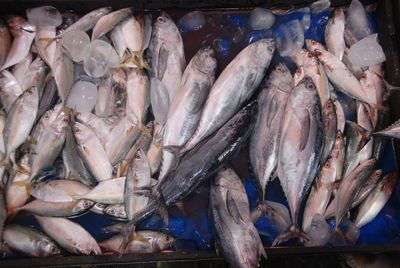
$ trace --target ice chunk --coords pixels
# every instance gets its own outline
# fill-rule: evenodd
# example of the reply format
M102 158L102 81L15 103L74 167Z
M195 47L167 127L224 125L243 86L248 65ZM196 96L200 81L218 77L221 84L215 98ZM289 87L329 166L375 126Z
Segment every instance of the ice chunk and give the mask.
M302 26L299 20L293 20L281 25L280 25L275 33L276 39L276 45L279 52L281 56L293 56L303 47L304 43L304 31Z
M37 26L57 26L61 25L62 21L62 17L60 13L55 7L49 6L42 6L40 7L28 9L26 11L26 15L30 24Z
M89 36L85 32L78 30L70 30L72 31L67 31L64 35L63 33L62 41L62 45L65 50L67 55L75 62L80 62L84 59L88 45L90 44L90 40Z
M311 11L313 14L317 14L324 11L329 8L331 4L330 1L331 0L319 0L311 4L310 9L311 7Z
M362 4L359 0L353 0L350 5L347 11L346 18L346 24L356 39L360 40L366 37L372 33L372 31L369 26L367 15L364 8Z
M250 14L249 19L249 23L252 29L254 30L258 30L267 29L271 28L275 21L275 16L270 10L262 8L255 8Z
M97 39L90 44L87 49L85 54L84 63L84 68L86 73L91 76L96 77L101 77L107 73L110 68L119 66L119 57L113 47L108 43L104 41Z
M332 237L332 243L335 245L354 245L357 241L360 235L360 229L351 221L346 217L344 217L339 226L339 230L335 232Z
M361 67L365 67L373 65L379 64L385 61L386 59L385 55L381 46L377 40L377 34L372 34L359 41L352 46L351 47L348 54L348 58L353 65Z
M191 12L186 14L182 17L179 19L178 23L179 29L183 32L190 32L199 30L205 25L206 21L205 14L201 11L193 11Z
M304 14L301 20L301 24L303 27L304 32L308 30L310 28L311 24L311 18L310 9L308 8L304 8Z
M215 48L216 52L222 54L223 56L227 56L230 50L232 43L232 41L228 39L218 38L219 39L214 39L213 42L214 50Z
M329 224L326 222L325 217L319 214L315 214L313 218L311 224L308 234L310 238L311 239L304 244L307 246L323 246L327 244L331 237L331 230Z
M96 104L97 98L97 87L95 84L85 81L78 81L71 89L70 93L67 100L66 105L67 106L73 109L77 112L83 113L84 112L91 112Z

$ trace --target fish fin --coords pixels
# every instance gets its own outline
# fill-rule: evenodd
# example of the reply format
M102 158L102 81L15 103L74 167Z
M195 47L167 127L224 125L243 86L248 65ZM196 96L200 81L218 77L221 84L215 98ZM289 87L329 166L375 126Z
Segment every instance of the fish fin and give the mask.
M311 121L309 112L307 109L305 115L300 121L301 132L300 133L300 140L299 149L301 152L305 148L307 144L310 131L310 121Z
M165 47L164 43L163 42L158 52L158 58L157 69L158 67L157 73L157 77L160 81L162 80L164 75L167 68L167 65L169 54L168 50Z
M310 238L307 234L300 230L297 226L293 225L283 232L273 241L272 246L273 247L274 247L282 243L283 242L287 241L292 238L298 238L302 244L304 241L308 241L311 239Z
M146 126L142 126L140 129L142 134L145 136L146 136L151 138L152 136L149 130Z
M246 224L245 220L242 217L240 213L240 211L236 204L235 199L231 194L229 190L226 193L226 205L228 212L231 216L234 221L238 224Z

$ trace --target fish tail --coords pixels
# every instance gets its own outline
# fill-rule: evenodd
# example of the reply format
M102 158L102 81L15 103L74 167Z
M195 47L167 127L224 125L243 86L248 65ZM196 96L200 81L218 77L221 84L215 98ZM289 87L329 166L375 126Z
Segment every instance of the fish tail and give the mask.
M287 230L282 233L273 241L272 246L273 247L274 247L282 243L283 242L287 241L292 238L297 238L299 239L301 243L303 243L310 240L310 237L298 227L294 225L291 225Z

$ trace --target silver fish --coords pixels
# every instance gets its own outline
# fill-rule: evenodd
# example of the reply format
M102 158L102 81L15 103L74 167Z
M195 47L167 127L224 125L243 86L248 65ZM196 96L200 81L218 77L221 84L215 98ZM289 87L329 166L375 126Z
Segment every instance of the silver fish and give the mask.
M131 69L127 71L127 90L126 111L127 115L133 115L136 119L140 126L145 123L146 118L148 109L150 105L150 84L149 80L147 76L143 71L136 69Z
M87 194L91 189L87 186L79 182L70 180L61 179L59 180L52 180L48 182L41 182L33 185L32 190L32 196L40 200L48 202L71 202L75 200L75 196Z
M370 117L368 106L367 104L358 102L357 105L357 124L366 130L370 132L372 132L374 127Z
M215 79L215 75L217 64L213 50L209 48L203 48L198 51L189 63L184 72L181 86L172 103L169 110L163 134L163 150L162 163L160 173L158 180L162 181L173 167L176 163L176 157L173 152L168 151L167 147L182 147L190 138L194 133L199 122L203 106L207 98L210 89Z
M11 35L4 21L2 20L0 20L0 66L4 66L3 65L5 62L11 46Z
M61 252L60 248L48 237L42 233L33 228L15 224L11 224L6 227L4 231L4 239L8 246L13 249L33 257L47 257L52 256L59 255Z
M250 215L248 199L243 185L240 179L233 170L228 168L220 171L214 179L210 192L210 208L213 221L213 225L215 230L215 238L218 244L218 248L227 259L228 262L234 267L257 267L261 254L266 258L266 254L257 230L254 226Z
M118 24L111 30L110 35L110 39L112 40L114 48L119 56L121 61L124 59L124 55L126 51L127 47L126 43L125 42L124 35L122 31L122 25L120 24Z
M333 160L333 165L335 165L336 173L335 183L334 186L333 193L335 196L338 186L339 188L339 183L342 178L345 156L345 148L346 150L345 143L345 139L342 132L339 129L336 133L335 142L331 153Z
M74 196L75 199L86 199L94 201L98 203L109 204L118 204L124 202L124 195L125 177L118 177L120 178L111 179L99 182L95 187L88 192L81 195Z
M6 70L4 70L0 72L0 97L2 105L7 113L10 111L11 107L15 101L23 92L22 88L17 80L13 75L13 74Z
M400 120L397 121L388 127L382 130L373 133L373 135L378 136L384 136L393 138L398 139L400 139Z
M67 98L72 87L74 83L74 66L72 61L64 52L60 41L58 41L56 45L56 51L54 61L52 65L52 72L57 85L58 93L63 103L66 103Z
M95 114L100 117L109 117L113 115L114 115L116 96L115 92L113 89L112 85L113 81L112 76L106 76L102 78L101 79L98 87L97 100L95 107Z
M43 60L39 57L37 57L31 64L28 69L26 73L25 72L23 80L21 83L21 87L23 91L24 91L29 88L34 86L37 87L39 93L39 97L41 97L42 96L45 83L45 80L49 69L47 67Z
M362 73L362 77L360 79L360 83L366 95L369 100L368 104L372 105L373 106L377 106L382 105L382 94L383 92L377 88L375 83L375 79L378 79L378 77L375 73L370 70L367 70Z
M338 100L334 101L334 102L337 119L337 130L339 130L343 133L344 133L346 121L343 108L341 103Z
M271 60L275 49L275 42L271 39L265 39L253 43L248 46L239 53L224 70L217 79L210 91L210 93L204 106L200 121L194 134L186 144L183 150L185 152L189 150L220 127L239 110L242 105L251 97L263 78Z
M56 27L52 26L38 26L36 32L35 41L35 45L38 52L41 58L45 61L47 65L51 68L54 61L55 56L56 52L56 43L52 41L56 36Z
M323 150L320 162L321 164L325 163L329 156L333 148L335 141L336 134L337 128L337 118L335 110L335 107L332 101L332 100L329 99L325 104L322 109L323 116L324 130L324 141Z
M31 183L29 180L29 175L18 171L11 175L6 189L5 198L6 196L7 211L24 205L30 196L31 187ZM18 165L27 171L30 172L29 158L29 154L25 154L21 159Z
M285 111L285 115L279 149L278 172L278 176L289 205L293 224L286 232L282 234L274 241L273 245L276 245L292 236L297 236L301 239L305 238L303 233L299 229L299 208L312 184L318 169L319 160L322 154L323 136L323 129L322 114L319 97L314 84L311 78L306 76L298 86L293 89L288 101Z
M127 47L131 53L136 52L140 52L143 42L142 26L139 20L135 18L136 17L132 15L128 17L124 19L124 20L121 24L123 36Z
M75 122L73 127L74 137L75 137L79 153L86 166L97 181L102 181L107 180L112 178L112 173L113 169L103 145L92 130L88 127L81 123Z
M155 78L160 81L161 86L164 86L169 95L170 104L172 102L176 93L180 86L184 69L186 65L183 42L180 32L174 22L167 13L162 12L158 17L153 27L152 35L149 47L149 51L151 56L151 67L154 73Z
M389 200L391 196L397 182L397 172L393 172L386 175L360 206L357 216L355 220L355 224L360 228L365 225L372 221L386 204Z
M49 110L57 103L58 99L57 86L55 82L54 78L51 78L46 84L43 91L42 96L40 99L38 112L37 116L37 120L47 111Z
M9 112L7 117L3 134L6 150L5 161L11 160L12 163L16 165L15 156L15 152L27 139L35 121L38 109L39 97L38 91L36 87L31 87L18 97L12 106Z
M284 118L284 114L287 101L293 87L292 77L289 70L284 64L280 63L272 72L257 99L259 108L255 128L250 139L249 156L252 168L261 186L262 193L261 201L265 200L265 188L273 173L276 169L278 162L279 147L281 134L281 129L280 125Z
M85 32L90 30L95 26L99 19L103 17L105 15L111 12L112 8L110 7L104 7L97 9L90 12L75 22L63 31L64 34L68 31L75 30L80 30Z
M63 106L62 104L57 104L51 109L46 111L39 120L32 131L31 138L32 136L32 140L38 140L43 134L46 129L56 120L58 115L62 112Z
M117 235L99 243L100 247L104 248L106 250L122 254L133 253L157 253L161 251L169 248L175 242L175 238L173 236L159 232L148 230L141 230L136 232L136 236L129 242L125 249L121 246L123 243L123 235Z
M101 250L96 241L85 229L78 224L69 220L63 218L49 217L43 217L37 216L35 217L46 234L53 238L59 245L68 251L73 254L92 255L101 255Z
M103 118L99 117L92 113L87 112L85 113L79 113L75 116L77 121L78 121L89 127L95 134L100 140L102 144L106 144L109 140L110 138L110 134L113 129L118 123L120 120L118 117L114 116Z
M162 132L164 128L160 125L156 123L154 127L153 136L150 146L147 152L147 156L149 163L151 171L151 174L154 175L159 169L162 160L163 142L162 138L163 134Z
M300 81L305 77L305 71L303 66L302 66L298 68L297 69L293 77L294 86L297 86Z
M132 8L125 8L112 12L108 14L104 14L99 18L94 27L92 33L91 40L93 40L97 39L101 37L110 31L114 28L114 26L118 24L128 16L132 14L133 11Z
M335 8L332 15L328 21L325 30L325 43L326 41L328 51L335 55L339 60L342 60L345 48L344 32L345 28L345 17L344 12L342 8Z

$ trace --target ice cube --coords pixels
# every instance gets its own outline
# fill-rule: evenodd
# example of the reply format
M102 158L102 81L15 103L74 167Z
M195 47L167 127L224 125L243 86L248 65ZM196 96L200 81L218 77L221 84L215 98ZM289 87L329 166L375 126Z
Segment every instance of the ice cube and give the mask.
M275 17L273 13L270 10L262 8L256 8L250 13L249 20L250 25L253 30L258 30L267 29L271 28L275 21Z
M88 47L85 54L84 63L84 68L86 73L91 76L96 77L101 77L107 73L110 68L117 67L119 64L119 57L113 47L108 43L104 41L96 39Z
M73 109L77 112L83 113L84 112L91 112L96 104L97 98L97 87L95 84L85 81L78 81L71 89L70 93L67 100L66 105L67 106Z
M26 15L30 24L37 26L57 26L61 25L62 21L62 17L60 13L55 7L49 6L42 6L40 7L28 9L26 11Z
M364 8L362 4L359 0L353 0L350 5L347 11L346 18L346 24L349 29L356 39L360 40L366 37L371 34L372 34L372 31L369 26L367 15Z
M88 45L90 44L90 40L89 36L85 32L78 30L70 30L72 31L67 31L64 35L63 33L62 41L62 45L65 50L67 55L75 62L80 62L84 59Z
M315 214L313 218L311 224L308 234L310 238L311 239L304 244L307 246L323 246L327 244L331 237L331 230L329 224L326 222L325 217L319 214Z
M385 61L386 59L385 55L381 46L377 40L377 34L372 34L359 41L352 46L351 47L348 54L348 58L353 65L361 67L365 67L373 65L379 64Z
M302 19L301 20L301 24L303 27L304 32L308 30L310 28L311 24L311 16L309 11L307 12L305 12Z
M302 26L299 20L293 20L283 24L281 24L275 32L276 46L281 56L286 57L284 56L289 56L289 57L294 55L303 47L304 43L304 31Z
M331 0L319 0L311 4L310 9L311 7L311 11L313 14L317 14L324 11L329 8L331 4L330 1Z
M193 11L186 14L182 17L179 19L178 23L179 29L183 32L190 32L199 30L205 25L206 21L205 14L201 11Z

